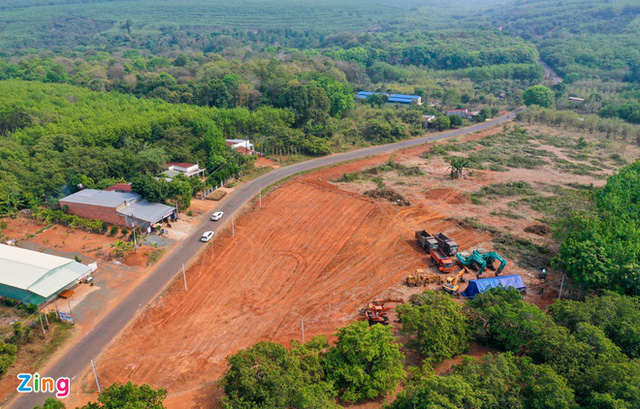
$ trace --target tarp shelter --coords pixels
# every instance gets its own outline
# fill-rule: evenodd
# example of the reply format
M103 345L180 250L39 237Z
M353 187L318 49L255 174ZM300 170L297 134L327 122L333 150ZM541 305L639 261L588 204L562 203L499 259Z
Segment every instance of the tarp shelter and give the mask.
M0 244L0 296L14 299L28 304L32 303L40 305L55 298L62 291L74 287L78 281L92 272L91 268L73 260L7 245Z
M498 287L513 287L520 291L526 290L526 286L519 275L505 275L503 276L494 277L472 280L470 280L468 285L462 295L471 299L472 299L478 294L486 291L491 288Z

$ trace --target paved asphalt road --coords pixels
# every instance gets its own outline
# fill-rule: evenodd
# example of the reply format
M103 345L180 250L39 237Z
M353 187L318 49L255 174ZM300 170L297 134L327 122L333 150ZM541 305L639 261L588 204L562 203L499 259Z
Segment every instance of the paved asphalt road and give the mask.
M98 357L103 350L129 323L145 307L180 273L182 264L186 264L205 244L198 241L204 231L211 230L218 231L228 224L231 215L239 210L250 200L258 194L260 188L265 188L283 179L298 173L341 162L389 152L430 142L474 132L489 128L513 118L518 110L493 120L465 128L425 137L326 156L277 169L240 186L223 201L217 210L224 212L226 223L212 222L205 217L194 232L166 257L148 277L136 287L92 329L66 351L53 365L40 375L56 378L61 377L70 377L72 391L79 387L80 377L90 366L90 360ZM11 409L30 409L42 404L48 395L40 393L18 395L7 407Z

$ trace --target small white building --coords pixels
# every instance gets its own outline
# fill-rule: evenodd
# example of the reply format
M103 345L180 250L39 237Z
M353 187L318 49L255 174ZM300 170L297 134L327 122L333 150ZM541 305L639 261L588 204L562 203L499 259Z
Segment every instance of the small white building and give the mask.
M251 140L237 139L227 139L226 142L227 146L231 147L233 149L243 151L254 151L254 145L249 141Z
M573 97L568 97L568 101L574 102L577 103L581 103L585 101L583 98Z
M199 168L199 164L186 163L174 162L170 162L166 164L167 169L161 173L169 180L181 174L187 177L200 176L204 176L205 169Z

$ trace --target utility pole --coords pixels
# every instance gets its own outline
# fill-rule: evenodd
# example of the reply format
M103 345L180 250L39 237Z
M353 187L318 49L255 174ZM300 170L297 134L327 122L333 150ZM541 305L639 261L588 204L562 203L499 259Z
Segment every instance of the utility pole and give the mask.
M184 264L182 264L182 268L184 281L185 291L188 291L186 276L186 272Z
M91 360L91 363L94 375L98 390L99 394L101 393L101 389L99 381L97 374L96 368L93 360Z
M306 341L305 340L305 334L304 319L301 319L301 323L302 339L302 340L303 345Z
M46 312L43 311L43 313L47 327L47 329L51 330L50 329L50 326Z
M75 323L75 318L74 320L73 315L70 303L68 300L69 314L70 318L71 316L72 323Z
M561 283L559 294L558 298L560 299L562 295L564 282L565 276L563 272Z
M46 341L46 332L44 327L43 320L40 314L40 311L39 314L39 318L41 326L42 332L43 330L43 335Z

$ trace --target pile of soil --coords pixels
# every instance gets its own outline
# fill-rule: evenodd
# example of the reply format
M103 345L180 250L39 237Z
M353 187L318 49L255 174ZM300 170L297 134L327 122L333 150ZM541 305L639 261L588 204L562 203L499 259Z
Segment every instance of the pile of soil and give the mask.
M383 188L379 188L365 192L364 195L373 198L378 198L385 199L399 206L410 206L410 202L403 196L394 190L390 188L385 187Z
M525 228L524 231L530 233L542 236L545 236L551 233L551 229L549 226L540 224L535 224L537 225L532 225Z
M227 192L223 190L217 189L219 190L216 190L206 197L207 200L219 201L226 196Z

